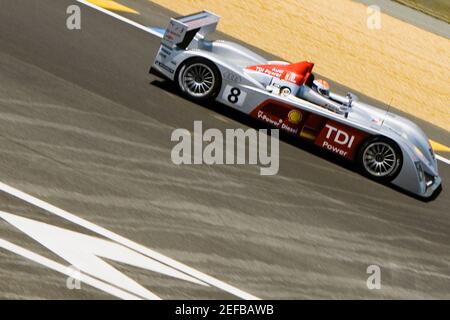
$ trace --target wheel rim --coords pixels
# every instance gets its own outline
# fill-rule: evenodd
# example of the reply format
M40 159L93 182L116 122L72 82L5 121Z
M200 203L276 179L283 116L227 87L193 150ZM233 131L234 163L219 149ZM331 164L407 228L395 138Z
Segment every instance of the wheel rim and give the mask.
M183 86L187 93L193 96L198 97L203 97L208 95L212 91L214 86L215 80L214 72L208 66L203 64L197 63L189 66L185 69L182 76Z
M365 150L363 156L363 161L365 169L372 175L379 177L384 177L391 174L396 168L397 160L397 156L393 148L389 144L382 142L377 142L369 145Z

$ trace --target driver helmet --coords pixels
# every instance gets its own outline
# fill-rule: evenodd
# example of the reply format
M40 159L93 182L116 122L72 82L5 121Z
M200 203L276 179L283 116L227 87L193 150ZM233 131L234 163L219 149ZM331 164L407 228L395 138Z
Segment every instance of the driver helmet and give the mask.
M330 93L330 87L329 83L325 80L319 79L320 80L315 80L314 79L312 88L320 94L324 96L329 97Z

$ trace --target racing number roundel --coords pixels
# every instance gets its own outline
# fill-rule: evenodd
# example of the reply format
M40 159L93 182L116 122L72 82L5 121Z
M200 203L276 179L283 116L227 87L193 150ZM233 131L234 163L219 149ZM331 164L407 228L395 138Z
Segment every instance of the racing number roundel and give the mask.
M223 100L227 101L227 102L237 106L242 106L246 98L247 94L246 92L241 89L240 88L231 86L232 85L227 85L224 90L222 97Z

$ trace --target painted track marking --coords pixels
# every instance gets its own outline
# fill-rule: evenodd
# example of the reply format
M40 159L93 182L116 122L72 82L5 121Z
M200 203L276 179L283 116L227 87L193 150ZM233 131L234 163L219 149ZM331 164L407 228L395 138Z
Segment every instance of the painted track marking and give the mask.
M67 266L61 264L14 244L3 239L0 239L0 248L2 248L12 252L30 260L40 264L50 269L63 274L69 277L73 275L72 274ZM80 272L79 275L79 280L89 285L107 293L121 299L130 300L143 300L140 298L127 292L101 281Z
M136 22L126 18L120 15L108 10L89 2L86 0L78 0L76 1L92 8L112 17L113 17L119 20L135 27L153 35L161 38L161 34L155 31L148 27L142 25Z
M160 300L162 299L119 270L110 265L107 261L113 261L161 274L169 277L190 282L194 284L210 287L209 285L157 261L112 241L89 235L31 219L0 211L0 218L8 223L69 263L78 270L96 278L97 279L126 291L136 296L151 300Z
M446 158L439 155L436 155L436 159L437 159L449 165L450 165L450 160Z
M450 152L450 147L449 147L445 145L432 140L430 140L430 143L433 149L433 150L437 151L448 152L446 153Z
M223 291L245 300L259 300L259 298L241 290L222 281L201 272L148 248L95 224L57 207L1 182L0 183L0 190L26 202L66 220L76 224L131 249L169 266Z
M86 0L89 1L89 2L105 9L108 9L116 11L124 12L126 13L139 14L139 12L129 7L123 5L119 3L112 0Z

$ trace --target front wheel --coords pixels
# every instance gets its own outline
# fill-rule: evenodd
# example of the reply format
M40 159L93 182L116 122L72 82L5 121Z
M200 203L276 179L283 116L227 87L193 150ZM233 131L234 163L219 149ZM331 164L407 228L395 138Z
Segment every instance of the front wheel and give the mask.
M370 139L364 143L359 150L357 159L358 165L363 174L379 182L391 182L398 174L400 172L403 160L401 150L395 142L385 137L378 136Z
M209 60L202 58L193 58L182 64L177 73L176 80L177 78L177 84L179 88L186 96L192 100L199 102L214 100L220 90L221 84L221 77L218 68Z

